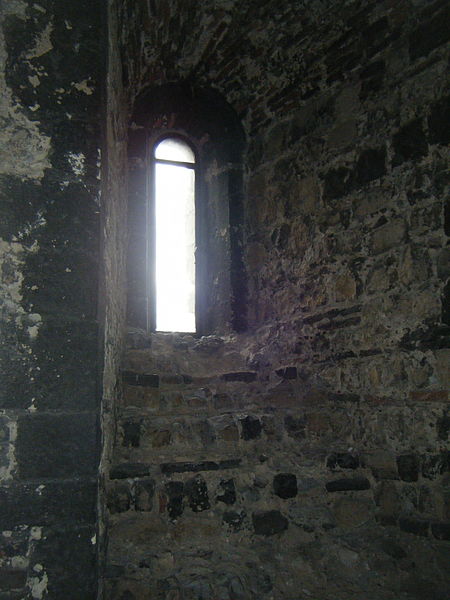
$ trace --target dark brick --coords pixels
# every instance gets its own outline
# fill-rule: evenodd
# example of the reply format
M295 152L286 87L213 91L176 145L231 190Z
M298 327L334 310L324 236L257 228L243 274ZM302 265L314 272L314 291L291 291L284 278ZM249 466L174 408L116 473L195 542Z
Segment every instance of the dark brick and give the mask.
M97 417L93 414L36 414L21 416L18 421L18 431L16 447L16 457L18 465L18 471L20 479L55 478L60 477L69 478L75 476L95 476L98 462L97 431Z
M273 485L274 493L278 496L284 499L292 498L296 496L298 491L297 484L297 479L294 474L286 473L276 474L273 480Z
M419 459L417 455L407 454L409 455L402 455L397 457L397 465L398 471L400 478L404 481L410 482L414 482L418 480L419 468Z
M338 392L336 393L330 393L329 396L330 401L342 403L342 402L347 403L358 403L360 400L360 396L357 394L352 393L348 392Z
M400 518L399 521L400 530L410 533L421 536L428 536L429 523L430 522L411 518Z
M279 511L275 510L269 511L260 511L252 514L252 520L255 533L259 535L271 536L284 531L288 529L289 522Z
M240 382L249 383L255 381L257 376L256 372L246 371L240 372L232 372L221 375L221 379L225 381L232 382Z
M223 502L228 505L234 504L236 500L236 492L233 478L228 480L224 480L220 481L220 486L224 493L216 497L217 501Z
M447 96L432 105L429 117L428 118L429 140L431 144L441 144L445 145L450 144L450 97Z
M296 379L297 377L297 368L293 366L288 366L290 367L284 367L276 370L276 374L280 377L285 380L289 380Z
M134 489L135 507L137 511L151 511L153 507L153 501L155 489L155 481L151 479L142 479L135 482Z
M195 512L201 512L210 508L210 504L209 499L207 485L205 481L201 475L198 475L186 482L185 487L185 492L188 498L189 506Z
M107 492L107 503L108 509L111 514L119 513L128 511L130 509L132 497L130 488L127 482L117 481L110 486Z
M243 511L238 512L232 511L226 511L223 515L223 522L229 525L233 530L238 531L242 528L243 523L246 516L246 513Z
M130 385L148 387L158 388L160 383L158 375L152 374L141 374L131 371L122 371L122 379L123 383Z
M345 469L355 469L360 466L360 462L359 457L349 453L332 453L327 459L327 467L333 471L338 468Z
M167 507L169 516L171 519L175 519L182 515L184 508L184 504L183 500L184 496L184 486L183 482L175 481L171 481L165 484L165 491L167 495L168 499Z
M397 166L408 160L416 160L427 154L428 150L428 146L421 121L416 119L403 126L393 137L393 150L394 148L393 166Z
M129 447L139 447L140 441L142 422L127 421L122 424L123 433L122 446Z
M328 492L349 491L357 491L370 489L370 483L367 478L361 477L360 478L342 479L331 481L326 483L326 488Z
M435 350L450 347L450 326L443 324L442 325L434 323L424 323L419 329L406 333L400 341L400 347L410 350L429 350L427 349Z
M123 463L113 467L110 472L110 479L120 479L140 477L144 477L150 475L150 469L149 465L141 463Z
M381 177L386 174L386 151L385 147L380 147L382 148L368 149L361 153L358 159L355 170L355 179L358 184L363 185Z
M431 530L433 535L436 539L450 541L450 523L431 523Z
M191 462L169 463L164 463L160 465L161 471L163 474L167 474L189 472L212 471L224 469L230 469L238 467L241 463L241 459L230 459L217 462L211 461L206 461L195 463Z
M242 428L241 438L247 441L261 437L262 426L261 422L257 417L248 416L240 420Z

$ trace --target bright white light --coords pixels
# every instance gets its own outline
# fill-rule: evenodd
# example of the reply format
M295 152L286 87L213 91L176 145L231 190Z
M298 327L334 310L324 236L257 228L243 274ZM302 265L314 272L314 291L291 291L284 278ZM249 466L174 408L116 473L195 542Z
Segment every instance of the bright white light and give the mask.
M155 215L156 237L156 330L164 331L195 332L195 262L194 258L195 246L195 170L187 167L157 163L155 165ZM180 143L176 140L164 140L156 149L155 155L162 144L166 145L168 141ZM181 159L178 155L176 159L188 162L185 155ZM191 149L181 142L191 153ZM173 153L169 160L174 160ZM165 160L170 158L164 155Z

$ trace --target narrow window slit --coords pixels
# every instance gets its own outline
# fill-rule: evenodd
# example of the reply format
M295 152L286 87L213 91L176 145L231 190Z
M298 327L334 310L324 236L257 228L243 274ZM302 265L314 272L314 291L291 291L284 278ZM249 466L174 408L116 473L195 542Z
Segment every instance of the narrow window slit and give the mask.
M178 138L165 138L155 146L154 155L155 263L156 315L156 331L196 332L195 311L195 154L187 143Z

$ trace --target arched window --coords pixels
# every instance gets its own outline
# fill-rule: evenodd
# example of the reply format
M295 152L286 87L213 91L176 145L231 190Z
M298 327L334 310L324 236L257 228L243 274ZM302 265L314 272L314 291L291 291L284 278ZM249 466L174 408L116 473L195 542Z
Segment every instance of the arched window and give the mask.
M149 236L150 267L154 269L150 276L154 281L154 328L158 331L196 332L195 308L195 155L190 145L183 139L171 136L163 139L155 144L153 150L153 188L151 192L149 216L149 230L155 233Z
M129 186L128 220L129 246L127 271L128 281L127 309L129 326L155 331L194 332L198 335L246 330L246 280L243 259L244 222L243 213L243 155L245 147L245 138L242 126L234 111L216 90L195 88L186 82L149 88L136 97L128 134Z

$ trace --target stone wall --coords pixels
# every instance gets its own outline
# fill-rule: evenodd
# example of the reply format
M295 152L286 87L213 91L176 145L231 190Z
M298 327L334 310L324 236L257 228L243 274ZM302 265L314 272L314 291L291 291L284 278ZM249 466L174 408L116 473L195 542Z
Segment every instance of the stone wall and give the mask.
M67 2L8 0L0 6L0 262L1 266L0 433L0 597L11 599L67 598L85 600L96 597L96 520L99 412L97 315L99 224L99 77L102 64L100 3L94 1Z
M123 399L118 408L113 466L108 484L109 546L106 586L108 598L296 599L443 599L449 597L449 460L448 165L449 120L448 57L448 3L420 1L260 2L155 2L124 2L119 18L122 25L122 78L132 97L144 88L182 80L217 89L240 116L247 136L245 261L249 286L247 334L196 339L189 336L133 334L123 368Z

